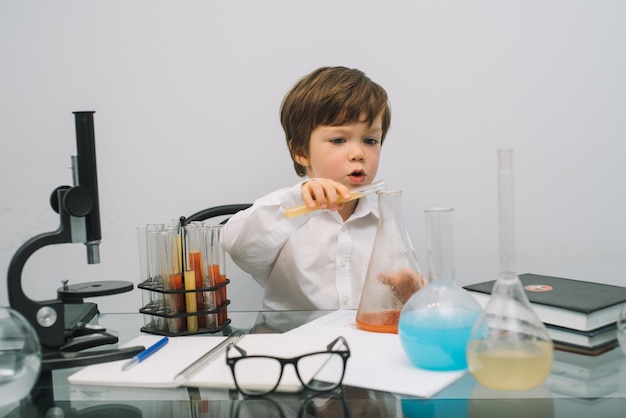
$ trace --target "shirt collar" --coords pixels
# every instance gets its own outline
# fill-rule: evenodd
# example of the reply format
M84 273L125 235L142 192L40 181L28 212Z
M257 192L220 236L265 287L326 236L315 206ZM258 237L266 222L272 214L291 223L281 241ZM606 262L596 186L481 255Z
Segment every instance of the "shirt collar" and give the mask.
M359 199L357 206L353 214L351 215L350 219L362 218L370 214L378 219L379 218L378 203L378 197L376 193L369 193Z

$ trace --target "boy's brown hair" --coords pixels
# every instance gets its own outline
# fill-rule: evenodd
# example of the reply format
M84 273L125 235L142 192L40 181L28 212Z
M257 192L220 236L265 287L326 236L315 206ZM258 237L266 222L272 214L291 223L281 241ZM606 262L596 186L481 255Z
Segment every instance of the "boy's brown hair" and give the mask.
M387 93L382 87L371 80L360 70L343 67L323 67L314 71L297 82L293 88L287 93L282 103L280 112L282 124L296 173L303 178L306 174L305 167L296 162L295 156L300 154L308 157L311 132L319 125L337 126L357 122L365 122L371 125L378 116L382 114L382 143L390 126L391 114L389 106Z

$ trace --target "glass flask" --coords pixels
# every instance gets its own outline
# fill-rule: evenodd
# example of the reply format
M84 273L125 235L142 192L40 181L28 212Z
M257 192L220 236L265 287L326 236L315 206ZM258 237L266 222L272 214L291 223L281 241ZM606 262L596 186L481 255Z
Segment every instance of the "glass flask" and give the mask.
M626 356L626 304L622 309L617 320L617 337L622 351Z
M514 261L514 224L512 150L498 150L498 160L500 266L500 273L495 283L490 297L481 315L472 330L467 350L468 369L477 381L487 388L503 390L527 390L541 385L551 372L553 358L553 345L545 326L535 313L515 272Z
M38 336L30 323L17 311L8 307L0 307L0 388L2 395L0 399L0 406L5 406L19 401L29 394L38 378L41 367L41 348Z
M362 330L378 332L397 333L399 316L405 302L418 290L423 286L423 280L403 222L401 207L402 191L385 191L377 191L380 216L364 285L356 317L356 326Z
M452 215L454 210L450 208L433 208L425 211L426 218L429 272L428 279L429 284L410 298L405 305L400 316L398 331L403 349L413 364L418 367L431 370L461 370L467 368L466 349L472 327L480 315L482 308L475 298L457 284L454 279Z

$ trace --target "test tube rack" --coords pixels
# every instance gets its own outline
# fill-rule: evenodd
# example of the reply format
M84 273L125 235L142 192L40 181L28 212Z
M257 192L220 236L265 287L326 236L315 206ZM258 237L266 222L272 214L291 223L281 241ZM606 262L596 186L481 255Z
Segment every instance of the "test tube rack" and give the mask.
M229 278L216 286L196 288L192 290L178 289L164 289L160 281L148 279L136 286L143 291L144 306L139 310L144 316L144 325L140 330L149 333L167 336L177 336L213 333L218 333L228 326L231 321L227 316L227 307L231 301L223 297L226 293L226 287L230 282ZM194 294L193 298L200 296L208 301L218 301L214 303L209 303L208 306L216 306L208 309L198 309L194 312L188 312L184 309L180 310L172 310L168 301L177 300L183 303L190 294Z

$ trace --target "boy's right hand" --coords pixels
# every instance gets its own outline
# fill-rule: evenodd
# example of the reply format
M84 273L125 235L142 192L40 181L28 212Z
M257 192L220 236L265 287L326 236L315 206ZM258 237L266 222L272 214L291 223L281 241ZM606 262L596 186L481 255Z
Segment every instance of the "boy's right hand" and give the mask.
M313 178L303 183L301 189L301 195L306 206L311 209L319 208L320 209L328 209L334 211L340 210L344 207L342 199L346 200L350 198L350 190L344 185L333 180L321 178Z

